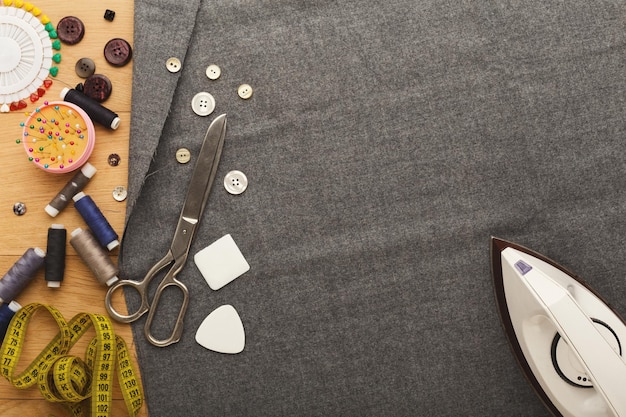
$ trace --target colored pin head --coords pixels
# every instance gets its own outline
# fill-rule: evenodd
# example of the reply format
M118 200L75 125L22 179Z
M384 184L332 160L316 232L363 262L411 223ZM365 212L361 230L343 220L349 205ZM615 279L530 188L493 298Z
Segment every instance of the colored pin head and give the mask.
M89 159L95 144L95 130L92 122L88 115L79 107L71 103L65 102L50 102L38 108L28 116L25 122L20 124L23 130L21 142L27 154L29 160L39 168L52 173L65 173L73 171L81 167Z

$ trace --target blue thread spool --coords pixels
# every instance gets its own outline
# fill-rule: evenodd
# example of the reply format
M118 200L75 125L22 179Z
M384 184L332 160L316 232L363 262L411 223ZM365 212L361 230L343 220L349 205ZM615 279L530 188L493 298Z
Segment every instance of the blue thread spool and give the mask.
M2 304L0 307L0 342L4 339L9 325L10 325L11 320L17 311L21 309L21 305L14 301L12 301L8 304Z
M95 236L99 243L110 251L119 245L118 235L111 226L91 197L81 192L80 192L73 197L75 206Z
M41 248L29 248L16 262L4 276L0 280L0 302L8 303L14 299L34 278L38 269L44 265L45 253Z

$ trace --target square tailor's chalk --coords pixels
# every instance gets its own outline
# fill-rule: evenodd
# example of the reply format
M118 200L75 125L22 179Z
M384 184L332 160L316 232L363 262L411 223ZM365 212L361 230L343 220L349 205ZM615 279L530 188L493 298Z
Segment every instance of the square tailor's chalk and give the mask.
M218 290L246 272L251 268L230 234L227 234L210 245L196 253L194 257L194 262L212 290Z

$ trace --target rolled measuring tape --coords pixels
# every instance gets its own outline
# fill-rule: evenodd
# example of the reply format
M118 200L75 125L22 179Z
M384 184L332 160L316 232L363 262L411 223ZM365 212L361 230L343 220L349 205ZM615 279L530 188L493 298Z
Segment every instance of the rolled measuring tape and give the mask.
M112 411L113 373L117 371L121 392L130 417L134 417L139 413L144 401L143 389L130 357L126 344L122 338L114 334L112 323L107 317L99 314L78 313L68 323L56 308L48 305L33 303L25 306L16 312L9 326L0 351L0 372L15 388L24 389L36 385L44 398L48 401L65 405L73 417L86 416L86 411L90 410L90 417L110 417ZM34 314L39 310L44 310L51 314L59 328L59 332L37 357L21 372L16 375L16 371L24 346L27 329ZM73 345L93 326L96 335L90 342L84 359L67 354Z

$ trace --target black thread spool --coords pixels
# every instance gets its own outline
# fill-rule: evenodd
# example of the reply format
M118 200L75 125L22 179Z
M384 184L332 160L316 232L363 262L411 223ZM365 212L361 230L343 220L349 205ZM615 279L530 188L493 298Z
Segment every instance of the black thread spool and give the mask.
M67 232L62 224L52 224L48 230L47 241L47 254L45 260L45 279L49 288L59 288L64 277L66 249Z
M95 100L74 89L64 88L60 95L61 99L77 105L85 111L93 121L98 123L106 127L114 130L118 128L121 120L117 114L102 105Z
M55 217L58 213L66 207L71 199L75 195L83 189L97 171L94 166L87 162L80 170L49 203L44 209L51 217Z
M39 268L44 265L45 253L41 248L29 248L15 263L4 276L0 280L0 302L8 303L14 299L34 278Z

